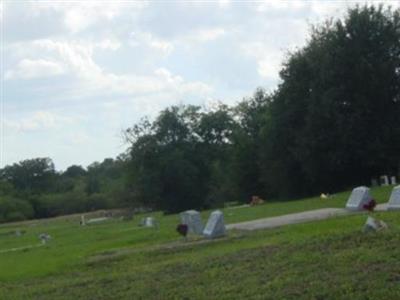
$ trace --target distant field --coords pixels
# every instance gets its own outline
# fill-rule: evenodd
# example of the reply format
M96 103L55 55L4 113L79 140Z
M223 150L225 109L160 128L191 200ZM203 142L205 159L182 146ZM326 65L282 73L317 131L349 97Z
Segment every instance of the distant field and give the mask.
M0 299L213 299L253 298L266 299L400 299L400 212L386 212L375 214L388 223L390 227L387 231L376 234L361 234L361 229L366 217L362 214L305 224L291 225L277 229L254 232L230 232L228 237L210 242L193 239L186 243L174 232L179 220L177 215L163 216L159 213L140 215L130 222L114 221L109 223L82 227L75 221L57 219L0 226ZM326 207L344 207L349 191L335 195L329 199L312 198L288 202L274 202L255 207L233 208L224 209L226 224ZM9 249L40 244L37 235L42 232L48 232L54 239L46 246L11 252L3 252ZM160 223L159 229L142 228L137 225L141 218L152 214ZM373 196L381 203L387 201L392 187L372 189ZM19 238L9 233L17 229L27 232ZM203 212L204 220L210 212Z

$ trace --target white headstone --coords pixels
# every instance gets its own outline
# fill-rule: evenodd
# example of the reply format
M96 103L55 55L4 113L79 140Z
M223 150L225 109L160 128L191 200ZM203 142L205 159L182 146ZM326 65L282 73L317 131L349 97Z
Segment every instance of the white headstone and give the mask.
M192 233L201 235L203 231L204 227L202 222L200 213L197 211L193 210L190 210L183 212L180 214L181 222L182 224L186 224L188 227L188 233Z
M394 187L391 194L390 199L389 197L388 208L386 209L390 210L393 210L400 209L400 185L399 185L395 187Z
M389 185L389 179L387 175L382 175L380 178L381 184L382 186L386 186Z
M391 176L391 185L396 185L397 184L396 177L397 176Z
M85 216L83 215L81 215L81 219L80 224L81 226L85 226L86 225Z
M364 232L373 231L379 231L388 227L386 223L380 220L375 219L369 216L368 216L367 220L364 226Z
M48 234L46 233L43 233L39 234L39 239L41 240L42 244L46 244L51 238L52 237Z
M107 221L111 219L107 217L101 217L99 218L93 218L86 221L85 222L86 225L97 224L99 224Z
M223 213L221 211L217 210L217 211L212 212L203 231L203 235L206 237L210 238L214 238L224 236L226 231L224 223Z
M352 210L361 210L363 209L363 205L368 203L372 198L369 193L369 188L364 186L354 188L347 202L346 207L347 209Z
M378 186L378 182L377 179L373 178L371 180L371 186L374 187Z
M153 217L146 217L143 222L144 227L155 227L155 221Z

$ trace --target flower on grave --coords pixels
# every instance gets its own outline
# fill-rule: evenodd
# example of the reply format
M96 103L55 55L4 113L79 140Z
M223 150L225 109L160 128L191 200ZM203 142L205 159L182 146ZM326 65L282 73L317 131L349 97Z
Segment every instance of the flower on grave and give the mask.
M178 233L184 237L186 237L186 236L188 232L188 225L186 224L178 224L176 230Z
M372 200L369 200L369 202L363 205L363 209L370 211L368 212L373 212L375 207L376 207L377 204L375 200L374 199L370 199Z

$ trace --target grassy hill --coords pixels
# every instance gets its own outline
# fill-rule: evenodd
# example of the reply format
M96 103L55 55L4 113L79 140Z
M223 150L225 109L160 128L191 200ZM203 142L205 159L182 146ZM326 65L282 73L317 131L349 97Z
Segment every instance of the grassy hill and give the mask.
M389 229L383 232L363 234L361 230L366 218L365 213L310 223L285 226L277 229L251 232L233 231L225 238L208 242L194 238L185 242L174 232L179 219L177 215L162 216L159 212L153 214L160 223L159 230L136 226L144 214L129 222L115 221L109 223L82 227L75 220L59 219L4 225L0 227L0 299L240 299L244 298L257 299L400 299L400 223L399 212L383 212L374 214L388 223ZM350 192L344 192L327 199L312 198L288 202L275 202L255 207L229 208L224 209L226 224L325 207L343 207ZM9 252L9 249L40 244L37 237L40 232L48 232L54 238L48 245L34 248ZM372 189L373 196L380 202L386 202L392 187ZM26 232L19 237L12 234L17 229ZM210 212L203 212L204 220Z

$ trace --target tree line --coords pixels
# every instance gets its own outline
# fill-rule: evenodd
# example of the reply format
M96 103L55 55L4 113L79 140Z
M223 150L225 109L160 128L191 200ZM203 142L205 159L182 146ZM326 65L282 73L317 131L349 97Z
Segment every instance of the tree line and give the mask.
M33 218L43 218L74 213L127 206L128 192L125 188L124 172L124 158L121 156L116 159L109 158L100 163L96 162L85 168L78 165L72 165L63 172L57 172L51 158L42 158L28 159L0 169L0 222L15 221Z
M42 162L45 176L10 176L10 171L18 172L18 164L5 167L1 172L1 202L20 207L14 211L33 209L30 216L41 216L102 207L131 206L143 206L171 213L193 208L200 209L220 206L229 201L248 202L253 194L268 199L291 199L323 192L331 193L360 184L368 185L371 179L382 174L399 175L400 124L400 11L380 6L358 6L349 10L343 19L332 19L312 28L307 45L288 54L280 73L281 81L273 93L258 88L253 95L232 106L220 104L208 109L190 105L171 106L161 111L154 120L144 119L126 130L124 135L129 147L117 160L109 159L91 166L87 170L74 166L57 175L48 159ZM19 164L26 168L30 165L26 161ZM17 198L5 201L11 195ZM63 209L57 210L57 202ZM80 175L70 176L74 171ZM27 201L32 208L25 207ZM22 202L16 199L30 199Z

